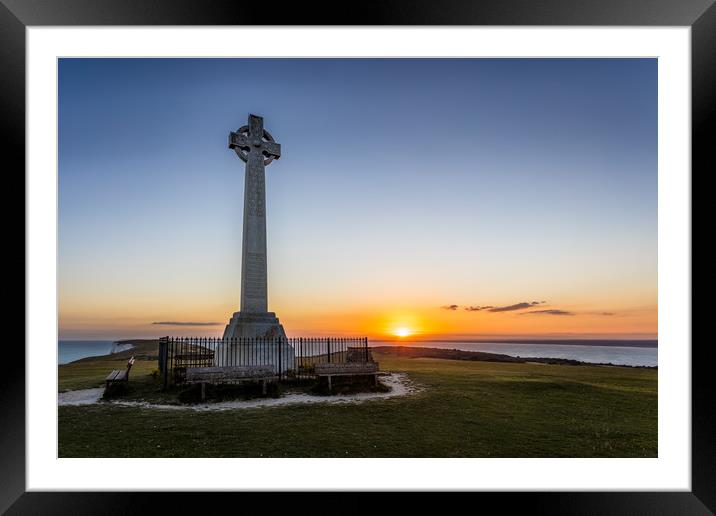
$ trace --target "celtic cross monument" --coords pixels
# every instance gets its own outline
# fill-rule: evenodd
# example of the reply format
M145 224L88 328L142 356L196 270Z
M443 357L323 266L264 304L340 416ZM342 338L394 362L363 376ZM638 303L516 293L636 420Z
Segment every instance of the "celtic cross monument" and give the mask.
M250 114L248 124L229 134L229 148L234 150L240 159L246 163L245 174L241 279L240 311L234 313L224 331L223 338L286 338L286 334L274 312L268 312L267 289L266 203L265 186L265 166L281 156L281 147L263 126L263 118Z

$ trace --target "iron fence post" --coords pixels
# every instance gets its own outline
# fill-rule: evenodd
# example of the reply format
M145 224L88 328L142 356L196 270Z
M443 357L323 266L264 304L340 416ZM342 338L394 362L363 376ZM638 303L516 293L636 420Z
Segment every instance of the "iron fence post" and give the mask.
M160 338L159 341L158 363L158 368L161 373L163 373L164 367L164 338Z
M166 391L168 380L168 352L169 336L160 339L160 360L162 376L162 389Z
M283 338L279 337L278 342L279 342L278 351L279 372L279 381L281 381L282 377L282 350L281 352L282 344L282 339Z

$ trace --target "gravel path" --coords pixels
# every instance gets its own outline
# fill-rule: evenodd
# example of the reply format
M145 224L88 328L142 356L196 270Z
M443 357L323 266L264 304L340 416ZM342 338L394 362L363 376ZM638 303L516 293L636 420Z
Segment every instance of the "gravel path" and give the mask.
M91 389L88 389L69 391L59 393L58 398L58 405L84 405L98 403L104 391L104 388L95 388Z
M410 395L421 390L403 373L391 373L380 377L382 383L391 388L390 392L368 393L360 393L345 395L319 396L303 393L288 393L278 398L260 398L248 400L236 400L211 403L205 403L186 405L154 404L146 402L117 400L108 402L115 405L168 410L216 411L249 408L273 407L294 404L317 403L357 403L377 399L384 399ZM64 392L59 394L58 405L83 405L99 403L104 389L97 388Z

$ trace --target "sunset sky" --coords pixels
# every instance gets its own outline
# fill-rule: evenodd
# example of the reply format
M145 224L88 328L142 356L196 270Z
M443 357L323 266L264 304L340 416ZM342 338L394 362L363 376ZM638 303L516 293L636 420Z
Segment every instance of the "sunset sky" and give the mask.
M59 63L59 339L119 339L167 335L220 336L231 314L239 308L244 163L227 147L228 133L246 123L248 113L258 114L282 148L282 158L267 167L267 206L269 309L276 312L289 336L351 336L459 339L525 337L657 338L657 60L648 59L61 59Z

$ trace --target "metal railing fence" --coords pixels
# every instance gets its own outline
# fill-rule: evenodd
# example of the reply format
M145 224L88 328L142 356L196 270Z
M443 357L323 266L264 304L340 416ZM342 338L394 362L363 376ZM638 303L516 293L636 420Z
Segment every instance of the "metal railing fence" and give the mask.
M187 367L242 366L272 366L279 379L290 379L313 378L315 364L320 363L367 362L372 360L366 337L352 338L233 338L226 339L202 337L162 337L159 344L159 369L165 389L169 384L183 384Z

